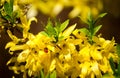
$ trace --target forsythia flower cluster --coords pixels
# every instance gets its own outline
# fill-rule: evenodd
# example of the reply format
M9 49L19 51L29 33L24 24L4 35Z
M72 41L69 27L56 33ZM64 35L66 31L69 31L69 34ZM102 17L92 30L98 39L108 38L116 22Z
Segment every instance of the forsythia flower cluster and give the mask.
M75 78L79 77L81 78L85 78L90 77L88 78L93 78L98 77L96 78L101 78L103 74L108 73L109 73L112 78L113 72L110 66L109 62L109 58L112 57L114 60L114 62L117 62L118 57L116 53L115 41L113 38L110 42L110 40L106 40L99 35L100 36L94 36L93 39L94 44L90 44L87 36L79 31L79 29L75 29L75 25L73 25L66 29L64 31L59 34L59 36L64 37L55 42L55 39L52 35L51 37L47 35L42 32L40 32L36 35L31 34L33 33L28 32L28 30L30 26L30 22L36 19L31 18L31 19L27 21L22 23L23 27L23 37L21 38L19 38L12 34L12 32L8 30L8 34L12 40L11 42L8 42L5 48L9 48L9 52L14 56L8 61L7 65L11 64L10 63L14 64L12 66L10 65L9 67L12 71L13 69L15 73L18 74L21 72L23 72L23 77L25 78L27 77L27 73L31 78L31 76L35 76L34 77L39 75L41 70L44 70L44 74L46 74L55 70L58 78L69 78L67 77ZM22 18L26 19L28 18L24 17Z
M77 15L81 15L81 17L86 19L87 15L87 13L91 11L91 12L94 16L98 15L101 10L103 9L103 5L102 0L98 0L94 1L90 0L14 0L14 10L19 9L20 11L20 8L25 9L27 9L28 11L27 15L30 17L37 14L37 10L40 10L42 13L47 14L53 16L55 16L59 14L63 9L67 7L71 7L73 8L70 12L68 16L73 18L74 17L79 16ZM2 4L6 1L11 1L9 0L1 0L1 4ZM24 8L23 4L24 5L27 7Z
M93 1L89 0L0 0L0 32L5 29L9 29L16 27L21 27L19 19L20 17L22 20L22 16L25 15L27 16L27 19L29 19L37 15L39 10L41 12L44 14L46 14L54 17L58 15L64 8L69 7L67 8L71 7L73 8L68 15L68 16L72 18L75 17L79 16L79 14L81 18L82 16L82 20L86 20L87 18L88 12L91 12L93 16L95 16L99 14L99 13L102 9L103 5L102 6L102 1L100 0ZM10 25L11 24L13 25Z
M61 24L57 23L54 23L58 25L58 26L52 28L52 26L51 22L48 22L48 25L45 30L40 32L36 35L33 35L35 34L29 32L31 23L33 21L37 22L37 19L34 17L37 13L36 9L38 9L44 13L44 14L48 14L48 13L53 16L59 14L64 7L73 7L73 9L68 16L73 17L80 15L84 19L82 20L86 19L88 12L90 12L90 10L93 15L97 15L102 6L101 0L92 1L90 0L37 0L1 0L0 3L0 25L3 29L5 28L8 34L12 41L8 42L5 47L5 50L9 48L9 52L12 56L12 58L6 63L9 67L9 69L13 70L16 74L23 73L23 78L27 78L27 76L32 77L36 77L40 75L40 71L42 70L44 71L44 75L47 75L47 73L51 73L56 70L57 78L101 78L103 74L110 74L111 77L113 77L113 72L110 65L109 60L112 56L114 62L118 63L118 57L116 51L116 44L114 38L111 40L105 40L105 39L100 36L102 35L95 36L95 33L99 30L101 26L98 26L96 29L90 28L91 30L89 31L85 29L83 29L83 31L87 31L89 35L87 35L79 30L80 29L75 29L76 25L77 24L75 24L71 26L66 29L67 24L68 26L68 20ZM17 27L21 29L20 32L22 33L22 37L19 37L15 35L12 31L16 27L17 29ZM91 28L93 24L93 20L91 25ZM91 22L91 19L87 20ZM93 4L95 5L90 5ZM90 42L91 39L91 44Z

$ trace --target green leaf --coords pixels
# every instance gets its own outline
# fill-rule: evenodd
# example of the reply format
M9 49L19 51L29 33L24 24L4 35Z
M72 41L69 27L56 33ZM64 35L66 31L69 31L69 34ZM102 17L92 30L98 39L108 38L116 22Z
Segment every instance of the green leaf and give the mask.
M41 31L40 33L46 36L48 36L48 35L45 31Z
M117 44L116 46L118 57L120 58L120 44ZM117 70L118 68L117 75L120 76L120 59L119 60L118 66Z
M86 28L83 28L79 29L80 32L88 36L90 35L89 32L90 31Z
M102 75L102 78L111 78L111 75L108 73L106 73Z
M118 57L120 57L120 44L117 44L116 48L117 50Z
M55 30L57 38L60 32L60 25L61 25L60 21L55 21L55 26L54 28Z
M51 38L51 36L56 34L56 32L51 21L49 19L46 27L45 30L45 32L50 36Z
M103 26L101 25L96 26L96 22L101 18L105 16L107 13L103 13L98 16L96 20L94 20L92 15L89 11L87 21L83 21L89 26L88 28L84 28L80 29L80 32L84 33L86 35L88 35L86 36L90 39L88 39L91 44L93 44L94 40L93 42L93 36L97 34L96 33L100 30L100 28Z
M54 71L50 74L50 78L56 78L56 71Z
M40 78L44 78L44 74L42 69L40 72Z
M88 19L87 17L88 24L92 22L93 21L93 17L91 13L89 11L88 15Z
M9 3L7 2L5 2L4 5L5 12L9 15L10 14L9 9Z
M47 73L46 77L44 78L50 78L50 73Z
M118 76L120 76L120 59L119 61L118 67L117 70L118 68L117 75Z
M13 4L14 0L10 0L10 3L6 2L4 3L4 7L5 11L7 14L8 15L12 17L13 9Z
M104 13L100 14L94 22L94 24L97 22L106 15L107 15L107 13Z
M110 65L115 75L115 72L116 74L115 67L114 63L113 60L112 56L109 60Z
M61 32L68 26L69 22L69 20L67 20L61 24L60 28L60 32Z
M103 18L106 14L107 16L107 13L103 13L99 15L98 18Z
M0 12L0 17L2 17L1 10Z
M83 22L87 24L89 24L88 21L87 21L80 16L78 16L81 20Z
M94 31L93 35L94 35L99 31L102 26L103 25L99 25L95 27L93 31Z
M11 21L11 17L8 15L4 16L4 17L6 20Z
M10 6L12 12L13 10L13 6L14 0L10 0Z
M60 40L64 39L64 36L60 36L59 39Z
M15 11L13 13L13 18L19 18L19 13Z

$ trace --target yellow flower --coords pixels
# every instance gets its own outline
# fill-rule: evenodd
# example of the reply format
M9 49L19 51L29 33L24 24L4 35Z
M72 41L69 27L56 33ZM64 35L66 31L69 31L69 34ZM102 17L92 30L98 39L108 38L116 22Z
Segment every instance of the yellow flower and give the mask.
M54 58L51 62L49 70L51 73L56 67L56 60Z
M30 76L38 76L40 71L43 69L45 75L50 72L51 74L55 69L57 73L57 77L63 78L67 78L69 77L74 78L78 77L83 78L93 78L95 77L100 78L102 77L102 73L105 74L107 73L111 75L113 74L113 72L110 66L109 62L109 58L112 57L114 62L117 62L117 59L118 57L116 53L116 50L114 38L111 40L106 40L100 36L94 36L93 39L94 44L90 44L88 40L88 37L81 33L80 33L78 29L75 30L76 24L73 25L68 28L59 34L58 37L62 37L62 36L64 37L56 42L55 43L53 37L43 34L43 32L40 32L36 35L33 34L27 31L30 29L30 25L32 20L35 20L35 18L31 18L27 20L27 18L25 15L22 19L21 17L23 29L23 38L19 38L12 34L12 32L8 30L8 34L12 40L12 41L7 44L5 48L9 48L9 51L13 53L13 57L8 61L7 65L11 64L9 63L14 63L14 65L9 67L12 71L13 69L15 73L19 74L19 72L17 71L23 72L23 76L26 77L26 75Z
M29 49L27 49L23 51L18 55L17 60L19 62L25 62L30 52Z
M100 72L98 63L96 61L92 63L91 66L91 70L93 71L97 78L101 78L102 76L101 72Z
M89 62L85 62L81 64L81 72L80 77L83 78L87 77L87 74L90 67L90 63Z
M81 61L80 59L81 62L90 61L90 51L89 46L88 46L84 47L84 48L80 50L79 54L81 58L80 57Z
M86 19L88 14L88 12L92 11L90 12L95 16L100 13L98 12L101 11L102 7L103 9L102 1L100 0L95 1L87 0L86 1L82 0L56 0L58 1L54 0L48 0L44 1L40 0L23 0L25 1L21 0L17 0L16 2L19 4L30 4L32 9L33 8L34 8L34 12L36 13L36 12L35 10L38 9L45 14L47 14L53 16L57 16L64 8L69 7L73 7L73 8L69 14L69 17L73 17L71 18L78 16L79 14L82 18ZM29 11L28 16L31 14Z
M16 53L14 52L18 50L22 50L21 52L19 51L18 55L16 60L12 59L7 63L9 64L14 60L15 63L17 63L17 65L15 65L12 67L10 68L13 70L17 73L17 71L19 71L24 72L25 71L28 70L28 72L27 72L29 76L32 76L34 73L34 75L38 75L40 70L43 68L46 73L49 69L51 63L49 62L51 62L49 49L48 49L46 49L47 51L46 51L45 52L45 48L49 47L48 48L50 48L50 47L47 46L51 46L49 45L50 39L50 38L40 33L36 34L38 35L34 35L32 34L27 32L29 35L25 37L28 37L29 40L26 42L24 43L26 44L18 44L19 42L14 43L14 42L11 42L6 45L6 48L9 48L10 46L10 51L12 51L15 55ZM22 65L19 63L23 63L22 62L25 63L24 65L24 71L23 70L23 69L22 69L18 67ZM10 38L13 38L15 36L13 35L9 35L12 36L14 36ZM14 41L14 39L12 40Z
M22 16L21 19L23 31L23 38L27 38L29 34L28 32L30 29L31 22L33 21L37 22L37 19L34 17L33 17L29 19L27 19L26 15L24 16Z
M97 60L102 60L103 56L102 58L102 53L101 53L97 50L100 48L97 48L97 47L93 45L91 48L90 54L92 59Z
M75 0L74 2L73 0L72 6L74 6L74 9L70 12L69 16L71 17L75 17L79 15L83 18L84 18L84 21L86 19L89 12L90 12L94 15L96 16L96 15L100 12L98 11L102 9L102 5L101 0L93 1L87 0L89 1L79 0Z
M104 72L102 73L104 73L108 72L113 73L109 63L109 60L105 57L100 61L99 66L100 70Z

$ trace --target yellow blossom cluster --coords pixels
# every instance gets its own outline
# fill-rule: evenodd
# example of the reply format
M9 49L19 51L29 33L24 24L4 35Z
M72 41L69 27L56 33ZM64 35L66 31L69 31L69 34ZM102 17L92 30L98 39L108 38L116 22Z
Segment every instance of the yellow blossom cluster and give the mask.
M83 78L93 78L98 77L96 78L101 78L103 74L108 73L112 76L113 76L113 72L110 66L109 61L109 60L111 56L114 60L114 62L117 62L118 57L116 53L116 51L115 42L113 38L110 42L110 40L106 40L99 35L100 36L94 36L93 38L93 42L95 43L91 44L89 43L88 38L85 34L81 33L78 29L75 29L75 25L73 25L67 28L67 29L60 33L60 36L63 36L63 38L58 40L56 43L55 40L53 36L50 37L50 36L43 34L45 33L40 32L36 35L31 34L33 33L28 32L30 25L31 21L35 20L36 19L32 18L25 22L25 21L22 22L23 28L23 38L19 38L12 34L12 32L8 30L8 34L12 40L11 42L8 42L5 48L9 48L10 55L11 53L13 57L7 62L7 64L12 71L13 69L15 73L18 74L21 72L23 72L23 77L25 78L28 76L27 75L31 77L32 76L34 77L39 75L41 70L45 70L44 71L45 76L46 74L54 71L55 70L56 70L57 76L59 78L69 78L67 77L76 78L78 77ZM27 20L26 16L23 17ZM9 64L13 63L12 64L12 65Z
M69 17L73 17L72 18L77 16L80 15L83 19L83 17L85 18L87 17L87 13L91 11L91 12L94 16L98 15L101 10L103 9L102 0L94 0L96 1L88 0L14 0L14 9L20 9L21 7L21 10L26 9L28 10L28 16L31 17L32 15L36 15L37 13L36 9L37 10L39 10L45 14L52 15L50 16L55 16L59 14L63 9L67 7L71 7L73 8L69 14ZM6 1L4 0L2 0L1 3L3 3ZM26 5L26 8L23 7L23 5ZM11 0L6 0L8 1L9 1Z
M63 9L68 7L69 8L71 7L72 9L68 15L68 16L72 18L75 17L79 16L82 17L82 20L86 20L89 12L91 12L93 16L95 16L99 14L99 13L102 9L103 5L102 6L102 1L100 0L93 1L91 0L0 0L0 28L0 32L4 29L8 29L12 27L13 27L13 28L17 26L17 27L21 27L21 25L19 25L19 20L17 19L25 15L26 15L27 19L29 19L37 15L39 11L43 13L44 14L45 14L49 15L53 17L57 16L61 11L62 13ZM12 22L13 26L9 25L10 22L10 25ZM1 19L1 18L5 18L3 19ZM7 24L5 23L8 22ZM9 4L10 2L10 6ZM6 5L7 4L9 5Z
M87 16L88 18L88 13L92 13L93 15L97 15L102 8L102 5L101 0L91 1L93 0L1 0L0 3L1 8L0 9L1 20L6 22L0 22L0 26L4 26L8 34L11 39L11 41L6 44L5 49L9 48L9 52L12 56L10 60L7 62L7 66L8 64L10 70L13 70L16 74L23 73L23 78L27 78L27 76L32 77L36 77L40 75L40 71L43 70L45 76L49 73L52 73L55 69L57 78L100 78L105 74L110 74L111 77L113 77L114 73L110 65L109 59L112 57L114 62L118 63L118 56L116 52L116 44L114 38L111 40L106 40L99 35L97 36L94 34L100 29L101 25L94 29L94 24L93 20L89 19L86 21L90 22L90 28L89 26L90 32L86 29L82 29L82 31L87 31L84 33L79 30L80 29L75 29L76 25L76 24L73 25L67 28L65 27L68 25L68 21L65 22L61 24L57 23L55 23L56 27L52 27L51 21L50 23L49 21L48 25L45 30L40 32L36 35L32 34L34 33L29 32L31 23L33 21L37 22L37 19L34 17L37 13L37 9L38 9L45 14L50 14L48 15L54 16L58 15L64 8L65 7L71 7L73 8L71 12L69 14L70 17L75 17L79 15L82 17L82 20L86 20ZM20 29L17 29L22 33L22 37L20 37L16 36L12 30L14 30L16 26ZM103 18L104 15L99 16ZM5 4L3 5L1 7L1 4ZM91 44L90 42L91 39Z

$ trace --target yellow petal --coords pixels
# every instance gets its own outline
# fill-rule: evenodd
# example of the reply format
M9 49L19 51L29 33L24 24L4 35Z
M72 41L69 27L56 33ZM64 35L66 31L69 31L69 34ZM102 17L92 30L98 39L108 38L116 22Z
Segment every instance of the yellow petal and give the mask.
M20 40L15 36L14 36L10 30L7 30L7 32L9 36L13 41L14 42L16 43Z
M66 56L65 54L65 60L69 62L71 59L71 54L69 52Z
M38 20L34 17L31 17L28 22L28 26L30 26L32 21L38 22L36 21Z
M15 44L14 42L8 42L5 47L6 50L8 48L16 45Z
M100 52L95 49L96 50L93 50L90 52L91 56L94 60L101 60L103 58L101 52Z
M81 64L81 76L80 74L81 78L85 78L87 75L88 71L90 68L90 63L89 62L85 62Z
M93 62L91 66L92 66L91 69L95 74L97 78L101 78L102 76L98 66L98 63L97 62Z
M13 62L16 62L16 57L13 57L5 64L8 65Z
M33 6L28 10L27 15L28 20L29 19L36 16L37 14L37 9Z
M111 71L111 70L108 59L105 57L101 60L101 64L99 64L99 67L101 70L102 71L105 73L109 71L110 73Z
M21 18L21 19L23 27L23 37L26 38L28 37L29 32L28 32L30 28L31 22L33 21L37 22L37 19L35 17L31 17L27 22L27 18L28 17L24 16L22 17Z
M30 50L28 49L23 51L18 55L17 60L19 62L25 62L27 57L28 57L28 56L30 52Z
M53 59L50 66L49 71L51 72L55 69L56 65L56 61L57 60Z
M25 45L16 45L11 47L10 50L10 51L23 50L28 48L28 45L24 44Z
M33 73L33 71L29 69L28 72L29 77L31 77Z
M63 5L59 4L61 3L56 3L53 9L52 14L55 16L59 14L62 10L63 9Z
M90 48L88 47L84 47L84 48L80 50L79 54L80 56L80 61L82 62L91 60L90 59Z
M8 68L11 70L13 70L15 74L21 74L18 72L19 68L15 66L11 67Z
M69 14L70 19L71 18L75 17L79 15L81 11L80 7L76 6L78 7L75 7Z
M76 26L76 24L73 25L68 28L63 32L62 36L64 36L64 38L67 38L72 32L75 28Z

